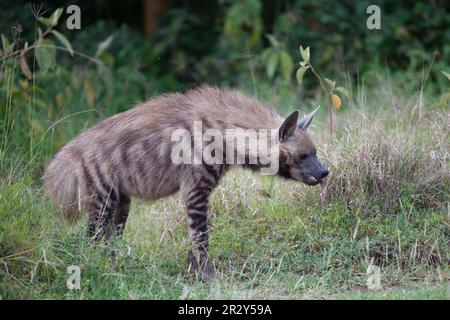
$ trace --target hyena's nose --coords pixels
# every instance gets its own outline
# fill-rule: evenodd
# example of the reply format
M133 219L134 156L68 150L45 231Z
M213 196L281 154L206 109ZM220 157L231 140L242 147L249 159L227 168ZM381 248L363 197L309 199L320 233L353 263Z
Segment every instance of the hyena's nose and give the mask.
M329 173L329 170L325 168L322 168L321 171L321 175L320 179L324 179Z

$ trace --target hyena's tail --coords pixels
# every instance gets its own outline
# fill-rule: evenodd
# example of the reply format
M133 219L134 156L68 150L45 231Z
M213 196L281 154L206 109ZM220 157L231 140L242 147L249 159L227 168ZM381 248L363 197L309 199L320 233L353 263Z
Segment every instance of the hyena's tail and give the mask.
M81 209L79 183L77 176L77 171L72 162L65 158L59 153L46 169L43 177L45 186L46 195L52 201L54 208L58 210L64 217L71 221L75 221L80 217Z

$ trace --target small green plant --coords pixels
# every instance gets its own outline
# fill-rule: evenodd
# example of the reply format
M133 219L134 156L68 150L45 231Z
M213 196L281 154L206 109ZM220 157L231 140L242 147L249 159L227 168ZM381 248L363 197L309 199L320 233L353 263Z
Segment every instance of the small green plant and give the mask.
M329 124L328 124L330 135L330 137L333 133L333 114L331 106L333 106L336 111L339 111L342 103L341 99L337 93L338 92L349 98L349 92L343 87L336 87L336 81L325 78L322 81L322 78L314 68L311 63L310 56L310 49L308 46L305 50L301 45L300 48L300 54L302 59L303 60L299 62L300 66L296 73L296 77L299 85L302 85L304 74L310 69L313 74L318 81L322 89L326 96L327 102L327 108ZM327 83L328 87L325 85L324 81Z
M37 27L37 36L34 42L30 45L27 40L21 48L14 50L12 49L19 46L20 33L22 31L20 26L16 27L18 34L13 38L13 42L9 43L8 39L3 34L1 35L3 48L3 52L0 56L0 60L4 60L18 58L20 59L20 67L24 75L28 80L32 79L32 73L26 59L26 55L30 52L34 50L36 59L41 71L44 73L54 65L55 65L56 49L67 51L72 56L74 56L74 51L71 44L67 38L58 31L54 29L57 25L63 11L60 7L52 13L53 14L48 18L41 17L39 10L34 10L33 13L39 22L47 28L43 31L40 27ZM64 47L59 47L55 45L54 41L49 38L52 34Z
M56 30L63 12L61 8L57 9L48 17L43 16L41 6L32 6L31 11L35 19L34 40L30 41L22 36L23 30L22 26L18 24L13 27L11 37L1 34L0 67L0 135L0 150L4 151L9 147L14 148L17 141L29 141L28 155L32 158L37 145L41 143L50 129L44 121L38 120L44 115L50 120L57 115L61 116L63 109L67 108L74 89L80 81L83 85L84 97L89 107L94 108L95 99L100 95L96 89L98 81L93 81L87 66L94 65L97 69L96 76L101 76L107 82L112 78L107 76L107 57L105 51L110 47L113 37L112 35L98 45L95 55L90 56L74 50L70 41L60 32ZM72 57L78 56L88 61L80 70L78 75L73 74L72 85L65 85L64 81L54 81L58 79L68 80L69 68L65 68L64 60L57 58L59 52L67 53ZM10 139L14 134L16 139Z
M12 28L12 37L11 42L5 34L1 34L2 46L2 50L0 50L0 59L1 65L0 74L0 80L5 80L0 87L0 91L6 98L4 103L0 104L0 114L2 119L0 122L0 133L2 133L2 141L0 150L5 150L9 142L9 138L13 128L15 115L21 105L30 106L27 120L30 125L30 130L28 133L30 141L30 156L34 144L33 137L35 133L43 134L43 130L39 123L35 118L35 107L47 105L36 95L45 91L36 84L34 65L34 60L37 64L41 74L45 74L50 69L56 65L56 51L59 49L69 52L73 57L74 51L70 43L67 38L55 29L63 12L61 8L54 11L52 15L48 18L41 17L41 7L36 6L32 6L32 13L36 20L35 39L32 43L25 41L21 38L22 26L18 24ZM30 67L27 61L27 55L32 52L34 53L33 69ZM49 38L53 35L63 46L59 47L55 45L54 41ZM19 66L23 76L17 76L16 70ZM37 24L38 22L45 26L44 32Z

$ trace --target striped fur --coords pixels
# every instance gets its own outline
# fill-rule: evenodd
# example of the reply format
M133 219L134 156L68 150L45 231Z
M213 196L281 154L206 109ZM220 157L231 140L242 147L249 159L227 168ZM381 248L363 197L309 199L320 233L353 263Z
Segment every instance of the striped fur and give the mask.
M96 241L114 235L121 236L125 227L130 207L130 196L150 200L158 199L180 191L186 207L188 217L189 233L193 246L188 258L193 267L201 267L203 279L211 280L215 274L207 253L208 245L208 228L207 217L209 196L219 182L220 178L231 166L227 164L214 165L200 164L174 164L171 160L172 141L171 134L176 129L182 128L192 131L194 121L202 121L204 129L215 128L223 132L230 128L256 129L260 128L273 129L280 128L284 120L271 105L265 104L234 90L223 90L211 87L203 87L183 93L175 93L161 96L105 120L78 135L58 152L44 174L47 191L55 206L66 216L73 219L81 212L85 211L89 213L88 236ZM295 170L301 171L301 164L296 160L298 152L315 152L314 147L305 130L297 130L287 141L280 144L280 175L289 178L295 178ZM260 168L258 164L246 165L251 169Z

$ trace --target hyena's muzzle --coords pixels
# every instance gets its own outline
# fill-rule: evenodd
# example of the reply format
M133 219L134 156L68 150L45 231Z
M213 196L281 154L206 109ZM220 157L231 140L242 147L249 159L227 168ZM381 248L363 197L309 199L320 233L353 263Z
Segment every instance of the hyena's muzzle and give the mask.
M324 178L329 174L329 170L321 164L321 163L315 155L311 155L305 158L302 162L300 173L300 180L304 183L308 185L313 186L321 183Z

